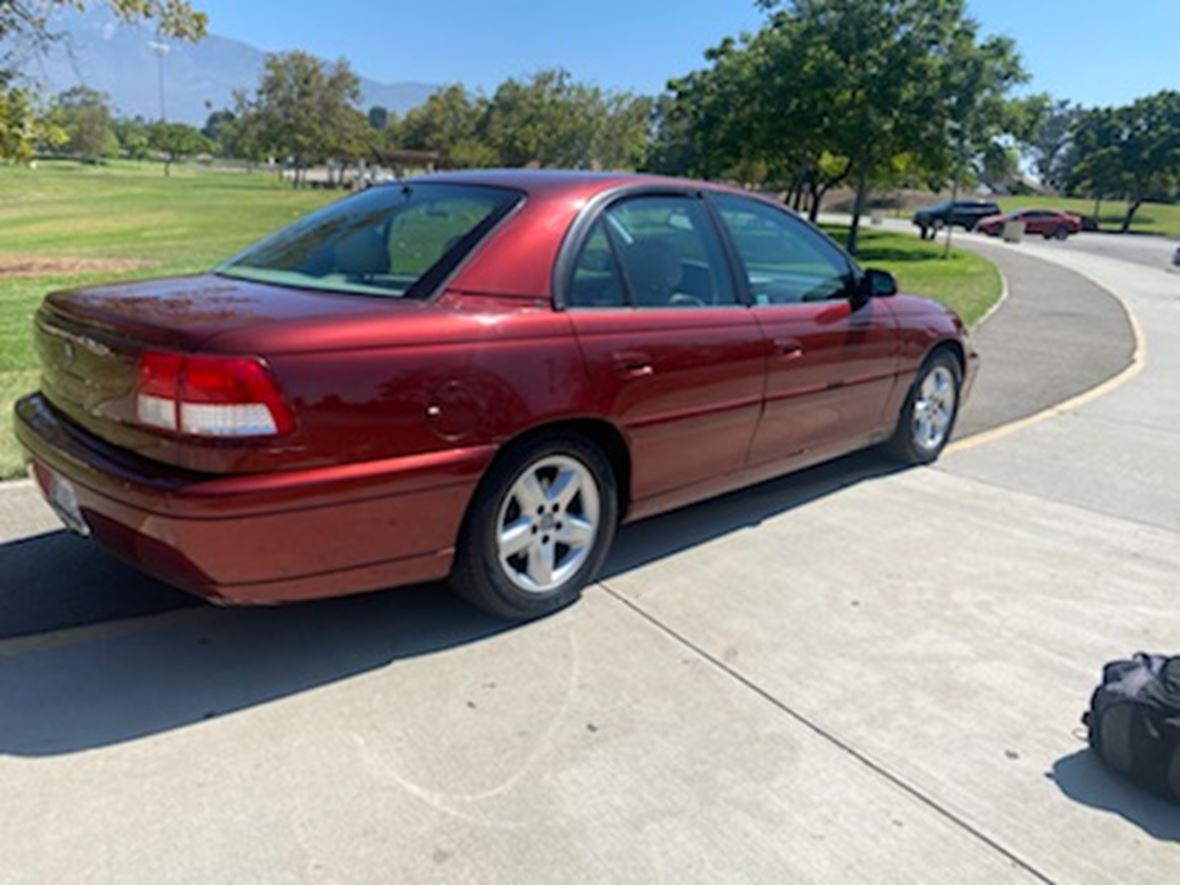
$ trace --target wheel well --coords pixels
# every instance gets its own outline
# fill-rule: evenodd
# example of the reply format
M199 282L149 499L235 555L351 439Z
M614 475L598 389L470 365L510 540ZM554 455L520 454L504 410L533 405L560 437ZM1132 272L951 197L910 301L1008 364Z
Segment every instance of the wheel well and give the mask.
M584 437L598 445L608 459L615 474L618 496L618 507L620 520L624 517L629 504L631 483L631 461L629 448L624 437L617 427L606 420L588 418L556 421L534 427L506 441L502 447L501 452L517 444L542 434L571 433Z
M961 343L955 340L944 340L938 344L931 350L926 359L927 363L936 354L940 352L950 352L958 362L961 374L965 374L966 369L965 354Z

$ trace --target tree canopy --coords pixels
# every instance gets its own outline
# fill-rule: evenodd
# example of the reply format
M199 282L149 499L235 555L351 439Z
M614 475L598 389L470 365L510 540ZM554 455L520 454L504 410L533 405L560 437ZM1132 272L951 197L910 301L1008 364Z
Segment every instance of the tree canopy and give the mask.
M727 40L705 54L708 66L668 84L671 98L660 104L654 163L667 171L739 178L749 184L782 187L797 194L809 194L813 216L826 189L846 180L854 181L857 199L848 247L855 250L858 218L871 184L900 175L942 182L959 167L997 158L993 145L1013 121L1005 94L1025 76L1011 40L1000 37L979 38L979 25L967 15L964 0L760 0L770 17L758 32Z
M165 160L164 175L169 176L172 163L182 158L212 150L214 144L194 127L183 123L159 121L147 127L147 141L150 148L162 154Z
M12 54L0 52L0 161L24 162L31 159L38 145L57 147L67 140L58 121L52 119L47 109L38 106L27 89L13 86ZM87 6L87 0L0 0L0 41L13 46L40 49L58 38L50 24L51 13L62 8L81 9ZM103 4L124 21L154 20L162 33L181 39L198 40L206 33L207 16L195 9L189 0L103 0ZM73 111L73 131L68 137L71 149L92 159L101 155L115 143L109 112L104 101L101 106L92 102Z

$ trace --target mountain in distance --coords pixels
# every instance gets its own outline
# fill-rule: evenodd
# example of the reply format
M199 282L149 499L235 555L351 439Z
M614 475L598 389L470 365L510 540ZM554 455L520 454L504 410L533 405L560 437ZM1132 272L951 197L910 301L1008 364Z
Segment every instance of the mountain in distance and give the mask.
M130 25L120 22L108 11L99 6L85 13L67 13L54 18L50 28L64 37L42 55L15 48L14 58L22 74L48 96L82 84L107 94L116 113L154 120L160 117L160 97L157 56L153 50L154 31L143 25ZM232 106L232 92L236 89L252 90L256 85L267 53L242 41L211 34L194 44L169 39L163 59L164 96L167 119L201 126L211 111ZM400 115L424 101L438 86L419 82L383 83L360 77L363 110L379 104ZM13 52L14 47L0 47L0 58L6 48Z

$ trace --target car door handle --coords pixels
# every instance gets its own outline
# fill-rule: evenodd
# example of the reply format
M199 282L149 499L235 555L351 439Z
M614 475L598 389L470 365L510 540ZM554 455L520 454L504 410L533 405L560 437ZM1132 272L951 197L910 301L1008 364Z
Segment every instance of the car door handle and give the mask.
M650 358L647 354L641 352L627 351L613 353L614 364L616 373L624 377L636 378L649 376L654 374L654 367Z
M791 338L779 338L774 340L774 345L777 353L785 359L790 360L796 359L802 357L804 353L804 348L802 342L797 339Z

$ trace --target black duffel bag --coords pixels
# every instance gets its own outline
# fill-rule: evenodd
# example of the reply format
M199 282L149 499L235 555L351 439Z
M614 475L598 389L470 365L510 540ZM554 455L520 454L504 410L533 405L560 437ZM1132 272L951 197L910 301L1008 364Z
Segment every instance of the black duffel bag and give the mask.
M1138 653L1130 660L1113 661L1104 666L1102 683L1093 693L1090 709L1082 718L1088 728L1090 746L1109 767L1143 787L1174 801L1180 801L1180 658Z

